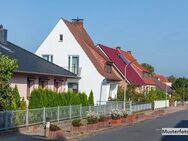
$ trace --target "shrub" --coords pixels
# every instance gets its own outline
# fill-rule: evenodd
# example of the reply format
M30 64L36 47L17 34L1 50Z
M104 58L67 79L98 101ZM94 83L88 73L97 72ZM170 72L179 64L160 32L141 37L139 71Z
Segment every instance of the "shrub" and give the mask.
M109 118L107 116L101 115L99 117L99 122L102 122L107 120Z
M123 118L127 118L128 115L126 111L124 110L123 109L122 114Z
M120 119L123 115L122 111L118 110L119 109L115 109L111 111L111 118L114 119Z
M26 102L23 96L20 103L20 109L22 110L26 110L27 106Z
M31 96L29 100L29 106L30 110L32 108L52 107L61 106L75 105L79 105L82 104L82 106L86 106L88 105L88 101L87 96L85 93L76 93L68 91L68 92L59 93L48 89L37 88L39 89L34 89L31 94Z
M86 118L87 116L87 123L89 124L93 124L98 122L99 118L99 114L96 113L92 111L88 112L87 112Z
M57 131L62 129L56 125L52 124L50 124L50 131Z
M81 123L81 119L74 119L73 121L72 119L72 124L74 127L78 127L82 125Z
M93 92L92 89L89 95L88 102L90 106L94 106L94 99Z

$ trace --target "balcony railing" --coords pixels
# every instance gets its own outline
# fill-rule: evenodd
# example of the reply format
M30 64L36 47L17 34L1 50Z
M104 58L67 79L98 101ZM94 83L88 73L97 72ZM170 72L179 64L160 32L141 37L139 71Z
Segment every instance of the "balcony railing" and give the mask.
M81 76L81 72L82 68L80 67L72 67L64 66L66 67L62 67L65 69L77 75L77 76Z

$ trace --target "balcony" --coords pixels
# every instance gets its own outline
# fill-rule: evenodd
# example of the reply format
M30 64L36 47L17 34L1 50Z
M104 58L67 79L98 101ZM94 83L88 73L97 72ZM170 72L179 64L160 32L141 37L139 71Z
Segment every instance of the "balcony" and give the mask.
M77 66L73 67L70 67L67 66L63 67L63 68L75 74L79 77L81 76L81 72L82 68L80 67L75 67Z

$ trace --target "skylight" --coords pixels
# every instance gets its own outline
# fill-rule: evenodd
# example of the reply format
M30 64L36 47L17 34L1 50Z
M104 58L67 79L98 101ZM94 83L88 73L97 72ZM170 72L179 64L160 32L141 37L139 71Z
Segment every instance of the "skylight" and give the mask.
M130 62L124 58L122 54L118 54L118 55L122 61L126 64L128 64Z

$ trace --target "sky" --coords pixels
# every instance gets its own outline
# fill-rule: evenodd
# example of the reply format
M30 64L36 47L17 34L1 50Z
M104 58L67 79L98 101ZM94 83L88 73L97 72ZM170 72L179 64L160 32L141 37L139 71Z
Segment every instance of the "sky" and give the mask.
M70 20L78 17L84 19L84 26L95 43L96 44L100 43L112 47L119 46L126 51L130 50L137 60L141 63L149 63L155 67L155 72L161 74L169 76L170 75L174 75L178 77L188 77L188 4L188 0L112 0L36 0L1 0L0 3L1 6L0 11L0 24L3 24L4 28L8 29L8 40L34 53L61 17Z

